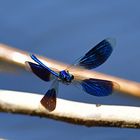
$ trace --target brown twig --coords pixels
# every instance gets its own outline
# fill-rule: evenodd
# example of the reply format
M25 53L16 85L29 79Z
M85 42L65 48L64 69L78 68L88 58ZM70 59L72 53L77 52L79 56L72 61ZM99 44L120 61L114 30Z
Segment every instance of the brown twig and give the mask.
M104 79L108 80L113 81L119 85L115 84L114 85L114 90L131 95L138 96L140 97L140 83L116 77L101 73L89 70L79 68L75 67L74 67L70 69L70 71L77 79L94 78L100 79ZM2 44L0 44L0 61L4 63L7 63L12 65L17 66L21 68L25 68L25 61L32 61L30 57L28 52L22 51L18 49L9 47L9 46ZM58 61L53 60L40 56L38 56L39 58L51 68L58 71L66 68L67 66L66 64L58 62Z
M12 91L8 91L0 90L0 112L6 112L17 113L36 116L45 117L72 123L81 125L90 126L98 126L115 127L136 128L140 128L140 107L116 106L110 106L104 105L98 106L94 104L88 104L58 99L57 104L55 111L51 112L51 113L46 110L40 103L40 99L43 97L40 95L30 93L26 93ZM94 78L111 80L120 85L114 84L114 90L126 93L131 95L140 96L140 83L134 82L111 76L93 71L91 71L75 67L70 69L70 71L77 79ZM0 60L3 64L7 64L11 66L16 66L25 69L25 61L32 61L28 53L14 48L9 47L5 45L1 44L0 47ZM45 63L51 68L58 71L66 68L66 64L61 63L44 57L38 56Z

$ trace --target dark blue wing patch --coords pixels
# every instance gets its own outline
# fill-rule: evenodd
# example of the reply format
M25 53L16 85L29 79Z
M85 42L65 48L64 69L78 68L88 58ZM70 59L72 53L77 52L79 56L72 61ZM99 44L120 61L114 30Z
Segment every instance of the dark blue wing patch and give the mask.
M37 63L45 69L54 75L54 76L59 77L58 73L56 73L56 72L52 70L39 60L35 55L31 54L30 57Z
M40 101L43 106L49 111L53 111L56 107L56 90L53 88L47 91L47 92L41 100L42 101Z
M113 46L115 46L115 40L110 38L106 39L105 39L99 43L85 54L85 56L81 58L78 65L84 67L88 69L92 69L97 67L105 62L111 54L113 50Z
M86 79L82 81L81 85L84 91L88 93L89 94L96 96L107 96L111 94L113 90L113 83L111 81L96 79L89 78L91 79Z
M26 62L28 61L24 62L26 63L26 68L31 71L40 78L45 81L50 81L51 77L50 79L51 76L51 73L46 69L40 65L30 62Z

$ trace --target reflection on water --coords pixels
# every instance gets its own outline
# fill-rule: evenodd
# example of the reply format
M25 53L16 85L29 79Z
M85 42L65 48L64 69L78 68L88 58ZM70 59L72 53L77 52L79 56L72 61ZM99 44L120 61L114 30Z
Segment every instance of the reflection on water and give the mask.
M135 60L138 60L140 54L139 39L140 33L139 28L140 22L139 14L140 10L138 1L113 1L109 0L108 2L98 1L72 1L66 2L62 0L56 1L48 0L50 1L23 1L18 2L13 0L8 2L6 1L1 2L0 7L0 42L8 44L24 50L44 55L48 57L63 61L71 64L75 59L91 48L95 44L107 37L115 37L117 41L117 45L113 53L110 58L105 64L95 70L129 79L139 81L139 73L140 63L135 63ZM109 128L88 128L81 126L77 126L47 119L42 119L35 117L31 117L19 115L0 114L0 137L16 140L35 139L45 139L49 138L54 139L92 139L96 140L104 138L104 139L127 138L128 140L140 136L138 130ZM44 94L47 90L49 85L51 85L40 80L31 74L22 72L18 74L7 74L0 73L0 88L5 89L17 90L33 92ZM140 104L138 99L132 98L116 93L109 97L102 98L92 97L73 87L60 86L59 97L63 98L92 103L134 105L139 106Z

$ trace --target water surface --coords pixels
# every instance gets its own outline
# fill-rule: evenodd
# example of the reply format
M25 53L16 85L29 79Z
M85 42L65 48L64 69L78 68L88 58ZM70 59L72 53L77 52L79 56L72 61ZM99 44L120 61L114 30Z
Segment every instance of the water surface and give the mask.
M130 1L126 0L120 1L122 0L114 1L110 0L106 1L97 0L75 1L74 0L68 1L60 0L56 1L52 0L44 1L46 0L38 1L28 0L20 1L13 0L11 1L0 1L0 42L5 43L23 50L36 53L71 64L77 57L79 57L97 43L107 37L113 37L117 39L117 44L112 55L106 63L95 70L117 76L136 81L140 81L139 76L140 65L139 61L140 51L140 43L139 39L140 35L140 7L139 9L140 2L137 0ZM48 119L41 119L37 117L33 117L20 115L15 115L0 113L0 137L12 140L35 140L58 139L65 140L78 139L82 140L91 139L98 140L102 139L106 140L113 139L125 139L129 140L138 138L140 135L139 130L95 127L88 128L83 126L78 126ZM47 90L50 84L43 82L33 75L28 73L23 73L14 75L5 73L6 74L0 73L0 88L3 89L17 90L44 94ZM140 106L140 100L131 97L116 93L109 97L101 98L93 97L82 92L72 86L68 87L60 85L59 97L66 99L90 103L112 104Z

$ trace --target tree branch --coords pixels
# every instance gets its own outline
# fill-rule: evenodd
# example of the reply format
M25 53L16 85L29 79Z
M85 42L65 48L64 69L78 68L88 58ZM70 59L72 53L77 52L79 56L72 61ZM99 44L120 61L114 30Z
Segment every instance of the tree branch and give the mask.
M114 86L114 90L116 90L116 91L140 97L140 83L116 77L101 73L89 70L79 68L75 67L72 67L70 70L71 73L74 74L75 78L78 79L94 78L101 79L109 80L119 84L119 86L118 87L115 83ZM0 62L1 62L12 65L19 67L23 69L25 69L25 61L29 61L33 62L33 60L29 57L29 53L24 51L22 51L18 49L9 47L9 46L2 44L0 44ZM37 57L39 58L51 68L51 69L59 71L64 69L69 65L67 65L63 63L40 56Z
M90 126L100 126L117 127L136 128L140 128L140 108L136 107L120 106L113 106L104 105L98 106L94 104L89 104L81 103L59 99L58 99L56 108L53 112L49 112L40 104L40 100L42 97L42 95L27 93L26 94L22 92L8 91L0 90L0 112L7 112L24 114L37 116L50 118L63 121L81 125ZM140 83L135 82L131 81L100 73L93 71L83 69L74 67L69 70L77 79L94 78L110 80L115 82L119 84L119 87L114 84L114 90L136 96L140 96ZM17 66L25 70L25 61L32 61L28 53L15 48L12 48L2 44L0 44L0 62L13 66ZM66 64L46 58L39 56L38 57L51 68L55 70L59 71L66 68L67 66Z
M49 113L40 103L40 99L42 98L42 95L29 93L20 92L4 90L0 90L0 112L5 112L19 114L23 114L35 116L51 118L57 120L59 120L67 122L74 124L76 124L88 126L99 126L129 128L140 128L140 108L136 107L132 107L126 106L125 107L121 106L114 106L102 105L98 106L94 104L78 103L80 102L69 101L61 99L58 99L56 108L53 112Z

